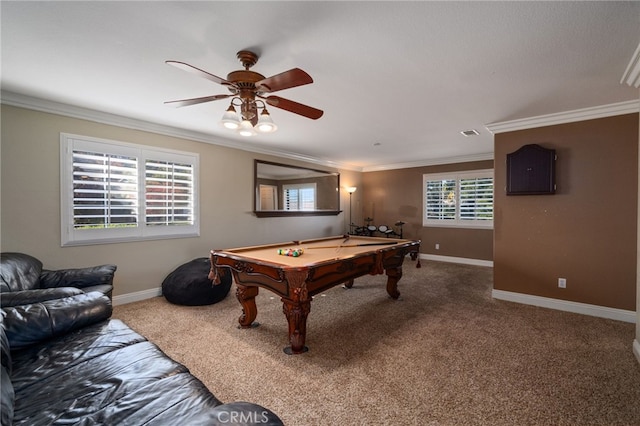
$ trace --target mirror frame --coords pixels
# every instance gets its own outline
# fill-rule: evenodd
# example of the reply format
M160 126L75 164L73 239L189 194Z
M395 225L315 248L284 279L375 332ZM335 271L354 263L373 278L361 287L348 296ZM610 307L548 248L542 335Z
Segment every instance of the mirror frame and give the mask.
M336 176L337 180L336 189L336 205L340 206L340 174L336 172L332 172L305 167L254 159L254 194L253 198L254 214L258 217L284 217L307 216L327 216L340 214L343 210L323 210L319 209L315 210L298 210L294 211L284 210L256 210L258 193L258 164L264 164L308 171L312 171Z

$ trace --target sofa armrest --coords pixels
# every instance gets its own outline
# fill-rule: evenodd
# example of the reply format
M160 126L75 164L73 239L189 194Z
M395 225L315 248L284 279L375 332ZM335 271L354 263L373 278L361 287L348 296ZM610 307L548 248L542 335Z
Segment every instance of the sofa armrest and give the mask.
M98 266L74 269L52 270L43 270L40 276L40 288L73 287L81 288L89 286L102 285L112 285L114 276L117 266L108 264Z
M12 362L9 343L5 331L4 323L0 323L0 344L1 348L0 367L1 384L0 389L0 424L3 426L9 426L13 424L13 420L15 396L15 391L11 381L12 367Z
M12 350L22 348L51 338L60 336L89 325L109 318L112 313L112 304L108 297L98 292L91 292L58 299L45 301L31 304L12 307L2 308L2 316L7 337Z
M0 294L0 307L3 308L36 303L50 300L59 299L75 295L85 293L81 290L74 287L62 287L58 288L36 289L10 292L4 292Z
M249 402L239 401L220 405L214 408L213 413L214 425L226 425L251 426L255 425L274 426L284 426L284 424L278 416L270 410L259 405Z

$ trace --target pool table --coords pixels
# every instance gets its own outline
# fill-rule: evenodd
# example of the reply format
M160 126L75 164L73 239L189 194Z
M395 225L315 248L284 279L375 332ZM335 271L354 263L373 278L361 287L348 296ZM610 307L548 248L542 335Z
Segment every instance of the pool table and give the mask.
M257 314L255 299L261 286L279 295L283 303L283 311L288 321L289 345L283 350L288 354L301 354L309 349L305 346L307 317L309 313L312 296L344 282L346 288L351 288L354 279L367 274L387 274L386 290L390 297L397 299L400 294L396 286L402 275L402 267L406 254L417 260L416 266L421 267L418 256L420 241L347 235L223 250L211 250L211 267L209 278L218 284L221 274L232 272L237 287L236 296L242 307L242 314L239 318L240 328L252 328Z

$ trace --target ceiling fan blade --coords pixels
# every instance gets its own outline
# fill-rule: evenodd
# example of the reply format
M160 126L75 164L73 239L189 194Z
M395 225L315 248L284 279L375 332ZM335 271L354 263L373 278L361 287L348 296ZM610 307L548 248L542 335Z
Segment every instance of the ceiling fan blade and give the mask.
M186 63L177 61L168 60L164 62L171 65L188 72L196 74L209 80L219 84L228 85L233 85L232 83L220 77L216 76L198 68Z
M319 118L323 115L323 111L309 106L276 96L270 96L265 99L266 103L272 106L289 111L290 112L298 114L314 120Z
M273 92L303 85L313 83L313 79L304 71L298 68L295 68L279 74L266 78L255 83L258 91L263 92Z
M216 95L180 100L170 101L164 102L164 104L177 107L182 107L213 101L227 98L234 95L230 94L228 95Z

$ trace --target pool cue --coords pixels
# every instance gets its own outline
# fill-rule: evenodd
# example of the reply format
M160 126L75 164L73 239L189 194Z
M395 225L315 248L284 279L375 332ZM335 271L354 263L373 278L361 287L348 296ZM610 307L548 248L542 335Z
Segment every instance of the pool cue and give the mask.
M333 248L354 247L367 246L386 245L390 245L397 244L397 242L393 241L394 242L374 243L368 243L345 245L322 246L312 247L306 247L306 249L314 249Z

